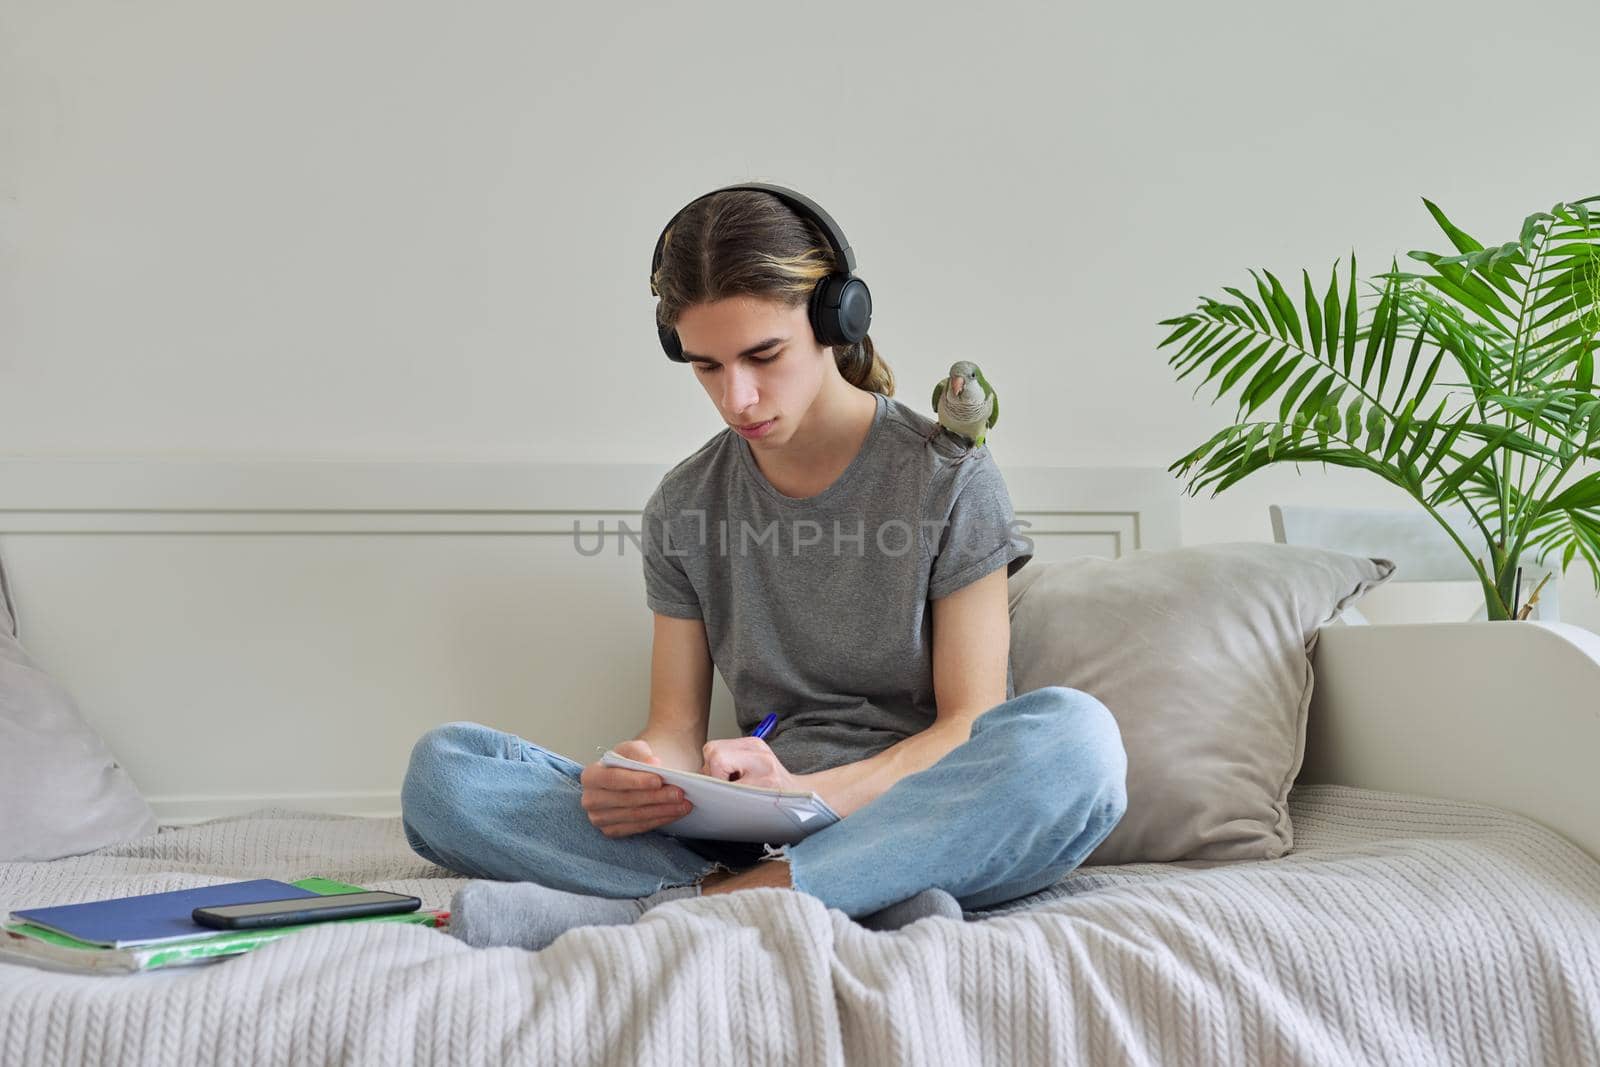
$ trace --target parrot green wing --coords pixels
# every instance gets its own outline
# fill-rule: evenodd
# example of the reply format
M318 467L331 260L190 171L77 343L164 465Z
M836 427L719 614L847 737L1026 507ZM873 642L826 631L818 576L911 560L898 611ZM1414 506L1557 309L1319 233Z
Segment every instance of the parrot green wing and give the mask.
M932 396L932 400L933 410L937 416L940 404L947 382L946 380L940 380L935 387Z
M992 409L985 427L993 427L997 422L999 411L998 395L983 376L981 370L976 373L976 377L979 383L992 400Z

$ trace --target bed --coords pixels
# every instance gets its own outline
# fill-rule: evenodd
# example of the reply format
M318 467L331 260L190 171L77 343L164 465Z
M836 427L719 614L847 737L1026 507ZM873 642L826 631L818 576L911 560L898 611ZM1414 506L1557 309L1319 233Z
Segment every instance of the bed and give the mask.
M1304 766L1290 796L1295 847L1277 860L1083 866L1041 893L956 920L929 918L897 932L870 931L805 895L770 889L669 903L629 926L572 930L542 952L470 948L435 930L397 924L326 925L219 963L129 976L80 976L0 963L0 1063L288 1063L1600 1063L1600 793L1593 783L1600 637L1561 623L1330 626L1319 636ZM410 739L469 705L501 709L498 723L581 757L636 716L573 723L506 696L533 687L526 660L590 664L601 695L636 684L628 643L647 639L633 557L580 575L554 545L584 508L622 516L648 493L655 469L489 469L482 466L83 465L0 463L5 546L33 625L31 650L73 689L162 816L158 834L52 862L0 864L0 910L259 877L319 876L421 896L426 907L445 907L461 880L407 849L392 798ZM1025 469L1006 473L1020 515L1034 519L1041 555L1176 544L1176 523L1159 473ZM343 709L316 752L273 741L207 750L194 727L223 717L239 732L276 705L288 725ZM514 635L486 642L449 597ZM720 679L712 722L733 732ZM602 659L584 639L601 630L614 636ZM544 612L517 613L530 590L545 596ZM550 611L551 599L578 597L584 612ZM175 673L170 649L198 651Z
M1600 1063L1595 1023L1600 996L1600 866L1570 842L1529 820L1491 807L1336 785L1308 785L1292 794L1298 847L1282 859L1200 868L1158 863L1078 869L1051 889L960 922L931 917L895 933L869 931L806 896L772 889L676 902L651 911L635 926L572 930L542 952L470 948L432 929L391 924L333 925L303 932L227 962L118 978L56 974L0 963L0 1060L8 1064L85 1063L995 1063L1522 1063ZM0 866L0 904L180 888L206 881L319 874L422 897L426 906L445 906L460 880L409 853L397 820L269 809L161 832L143 842L46 864Z

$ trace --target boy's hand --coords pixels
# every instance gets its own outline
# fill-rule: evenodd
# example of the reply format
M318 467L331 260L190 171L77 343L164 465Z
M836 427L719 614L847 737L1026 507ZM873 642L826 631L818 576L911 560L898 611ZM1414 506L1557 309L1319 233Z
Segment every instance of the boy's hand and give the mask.
M787 790L804 791L809 788L802 783L803 776L792 775L781 763L764 740L752 736L713 740L703 746L704 760L700 773L749 785Z
M585 768L580 776L583 790L580 802L591 822L608 837L621 837L655 829L683 817L692 807L679 788L666 784L660 776L628 768L606 766L598 760ZM614 745L613 749L617 754L652 765L662 765L645 741L634 739Z

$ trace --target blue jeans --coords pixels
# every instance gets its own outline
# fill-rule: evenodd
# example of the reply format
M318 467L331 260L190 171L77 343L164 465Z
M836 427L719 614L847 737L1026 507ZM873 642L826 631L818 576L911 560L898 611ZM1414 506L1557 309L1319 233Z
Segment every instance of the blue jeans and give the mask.
M1055 882L1075 867L1111 832L1126 810L1126 755L1115 718L1095 697L1075 689L1048 686L1000 703L974 720L969 738L930 767L901 778L875 800L821 831L784 847L677 837L654 830L623 837L606 837L580 807L582 764L509 733L471 722L451 722L428 731L414 747L402 791L403 828L409 844L423 858L472 878L536 882L550 888L611 898L644 896L666 887L693 883L717 869L753 867L759 859L787 858L792 886L853 917L865 916L931 887L944 888L968 911L1024 896Z

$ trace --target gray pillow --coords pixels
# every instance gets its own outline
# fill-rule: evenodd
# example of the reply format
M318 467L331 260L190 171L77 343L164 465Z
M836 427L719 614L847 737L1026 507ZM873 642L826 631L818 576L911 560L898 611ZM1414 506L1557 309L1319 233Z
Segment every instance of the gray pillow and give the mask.
M1136 550L1116 561L1090 556L1035 563L1010 579L1011 661L1017 694L1054 684L1083 690L1106 704L1118 723L1128 758L1126 815L1084 862L1088 864L1175 861L1231 861L1280 857L1294 844L1286 799L1302 762L1313 679L1309 658L1322 624L1394 574L1394 562L1305 546L1255 542L1200 545L1162 551Z
M94 729L83 719L68 691L34 664L20 643L14 597L0 564L0 814L0 862L49 860L84 853L158 832L155 814Z

